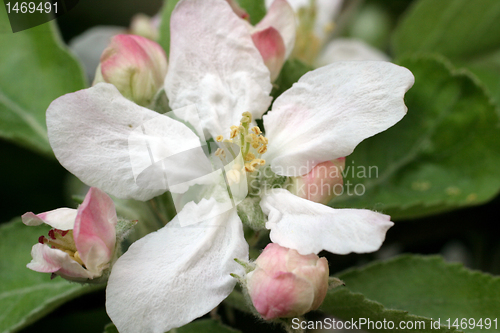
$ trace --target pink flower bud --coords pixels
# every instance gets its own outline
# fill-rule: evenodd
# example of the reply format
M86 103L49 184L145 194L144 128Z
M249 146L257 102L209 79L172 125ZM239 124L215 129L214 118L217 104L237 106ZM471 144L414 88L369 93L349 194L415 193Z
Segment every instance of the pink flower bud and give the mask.
M342 193L343 179L342 173L345 166L345 157L344 157L331 161L324 162L317 165L306 175L298 177L293 177L291 185L287 189L294 194L300 197L316 202L324 204L328 204L329 201Z
M100 82L106 82L115 85L122 95L140 105L145 106L149 105L158 91L162 87L167 71L167 61L165 53L161 46L154 42L144 37L133 35L117 35L112 38L110 45L106 48L101 56L100 64L97 70L94 85Z
M281 317L296 317L316 309L321 305L327 293L329 273L328 263L325 258L320 258L315 254L301 255L295 250L282 247L274 243L269 243L255 262L256 266L255 270L247 274L246 280L249 295L255 308L264 319L268 320Z
M104 270L108 268L114 255L116 240L116 230L117 218L114 204L110 197L97 188L90 188L83 202L77 209L61 208L36 215L30 212L22 216L23 223L30 226L40 225L44 223L54 228L48 232L48 237L43 236L39 237L39 244L34 245L31 252L33 260L26 266L35 271L59 275L68 280L86 282L102 276Z
M271 74L271 81L273 82L277 79L284 64L286 55L286 48L281 34L273 26L266 29L252 33L253 42L259 51L263 59L266 66L269 70Z

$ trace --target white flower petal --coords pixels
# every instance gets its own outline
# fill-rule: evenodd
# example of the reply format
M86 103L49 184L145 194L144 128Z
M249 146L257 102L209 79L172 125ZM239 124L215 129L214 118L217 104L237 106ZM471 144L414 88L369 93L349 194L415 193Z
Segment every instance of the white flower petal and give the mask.
M377 251L384 241L387 230L393 225L389 216L368 210L362 209L336 209L298 197L284 189L275 189L265 195L261 203L261 207L264 213L268 215L268 220L266 228L271 230L270 239L281 246L294 249L304 255L312 253L318 253L323 250L338 254L346 254L351 252L362 253Z
M294 10L286 0L275 0L271 5L265 17L255 26L256 30L264 30L270 27L275 28L280 34L284 42L286 51L285 55L285 59L288 58L294 47L296 32L296 22Z
M337 38L328 44L318 57L316 63L318 67L325 66L337 61L390 61L389 57L379 50L360 40L348 38Z
M256 118L260 118L267 109L271 101L269 94L272 88L270 81L270 74L253 42L245 22L234 13L226 1L208 0L186 0L179 3L172 14L171 21L170 63L165 82L165 88L172 110L194 104L200 112L200 120L208 138L223 135L228 138L230 125L238 125L243 112L248 111ZM185 22L197 22L189 25Z
M29 226L37 226L45 223L56 229L63 230L72 230L74 226L75 221L77 214L77 210L69 208L60 208L53 210L49 211L35 215L34 213L30 212L26 213L22 215L22 219L23 223Z
M269 140L268 152L265 159L271 162L272 170L278 174L288 176L299 176L308 173L316 164L349 155L362 140L385 130L399 121L405 115L407 110L403 98L406 91L413 85L414 77L408 69L387 62L375 61L351 62L337 62L307 73L294 85L275 100L272 111L264 117L266 136Z
M210 311L229 295L237 282L229 273L243 274L242 267L235 263L234 258L248 260L248 246L244 238L241 222L234 208L229 212L195 225L181 227L177 216L161 230L150 234L134 243L122 257L114 265L108 282L106 308L110 317L121 333L134 333L139 332L162 333L190 322ZM198 207L201 211L211 212L215 199L201 201Z
M169 156L200 146L199 138L184 124L145 108L139 106L123 97L112 84L101 83L91 88L65 95L52 102L47 111L47 124L50 143L59 162L87 185L97 187L120 198L131 198L139 200L147 200L166 191L166 187L140 185L135 181L140 170L146 172L145 178L151 182L161 182L161 179L156 179L149 175L155 173L156 163ZM153 166L147 171L148 166Z
M28 268L38 272L47 273L56 273L65 278L72 280L82 280L91 279L96 276L88 271L69 256L69 254L60 250L51 248L46 245L38 243L33 246L31 253L33 260L27 264Z

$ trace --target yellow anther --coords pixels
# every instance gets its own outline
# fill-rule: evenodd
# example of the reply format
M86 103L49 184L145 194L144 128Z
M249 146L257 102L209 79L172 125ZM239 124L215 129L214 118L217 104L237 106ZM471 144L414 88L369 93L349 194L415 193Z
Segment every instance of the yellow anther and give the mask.
M245 156L244 160L245 158L245 161L251 161L255 159L255 155L253 153L249 153Z
M267 150L267 146L264 145L258 149L258 153L260 154L264 154Z
M257 162L258 160L258 162L261 166L265 164L265 160L263 159L255 159Z
M215 153L215 156L220 156L225 157L225 151L223 149L219 148L218 148Z
M234 126L234 125L230 127L231 131L230 136L231 139L235 138L239 133L240 129L239 126Z
M249 163L245 163L245 169L247 172L251 172L255 171L255 168Z
M267 144L266 145L268 144L268 139L265 137L261 135L258 138L259 142L263 144Z
M251 128L251 132L252 130L256 135L257 133L257 135L262 133L259 127L257 126L255 126Z
M254 149L257 149L260 145L261 144L257 141L253 141L251 144Z
M216 141L218 142L222 142L223 141L223 137L224 136L220 135L216 137Z
M251 161L250 164L251 166L255 168L256 167L260 165L259 161L258 161L255 159Z

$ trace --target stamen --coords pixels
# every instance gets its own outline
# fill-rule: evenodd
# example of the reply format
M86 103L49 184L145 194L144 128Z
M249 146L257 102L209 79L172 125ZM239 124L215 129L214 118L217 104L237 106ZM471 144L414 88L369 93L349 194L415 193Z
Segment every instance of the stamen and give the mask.
M251 161L255 159L255 155L254 154L249 152L245 157L246 158L244 158L246 162Z
M257 133L257 135L262 133L259 127L257 126L255 126L250 129L253 131L256 135Z
M222 140L225 142L237 143L240 147L242 156L245 162L244 166L241 171L237 170L234 172L229 171L228 176L228 180L231 182L239 181L236 172L252 172L256 170L256 168L265 164L265 159L256 158L256 154L264 154L267 150L268 139L263 136L262 132L258 126L249 127L253 117L250 112L243 112L240 124L231 126L230 138L235 140L223 140L223 136L219 136L215 139L218 141ZM217 150L215 154L217 156L225 156L222 151Z
M218 148L215 153L215 156L219 156L217 157L222 158L220 157L225 158L226 154L225 156L225 151L223 149L219 148Z
M53 240L54 240L56 239L54 231L54 229L52 229L48 232L48 236Z
M245 169L247 172L251 172L255 171L255 168L249 163L245 163Z
M218 142L222 142L223 141L223 137L224 136L220 135L216 137L216 141Z

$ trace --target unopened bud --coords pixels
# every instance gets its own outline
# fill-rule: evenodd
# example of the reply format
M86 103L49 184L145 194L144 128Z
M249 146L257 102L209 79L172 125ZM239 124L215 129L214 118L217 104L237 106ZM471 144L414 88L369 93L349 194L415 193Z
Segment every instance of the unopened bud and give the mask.
M291 177L291 184L288 188L292 193L300 197L319 203L326 204L336 196L340 195L342 193L343 179L342 173L345 166L345 158L344 157L331 161L326 161L315 166L308 174L298 177Z
M328 288L329 269L327 260L319 257L315 254L301 255L295 250L282 247L277 244L269 243L255 262L256 269L246 275L246 284L249 295L256 310L264 319L269 320L282 317L296 317L318 308L325 298Z
M269 69L271 76L271 81L274 82L278 77L286 59L286 49L284 41L278 30L272 27L252 33L252 40L259 51L267 68Z
M167 61L165 53L161 46L154 42L144 37L133 35L117 35L111 40L111 44L104 51L101 57L100 64L97 70L94 85L100 82L106 82L115 85L122 95L140 105L145 106L149 105L158 91L162 87L167 71Z

